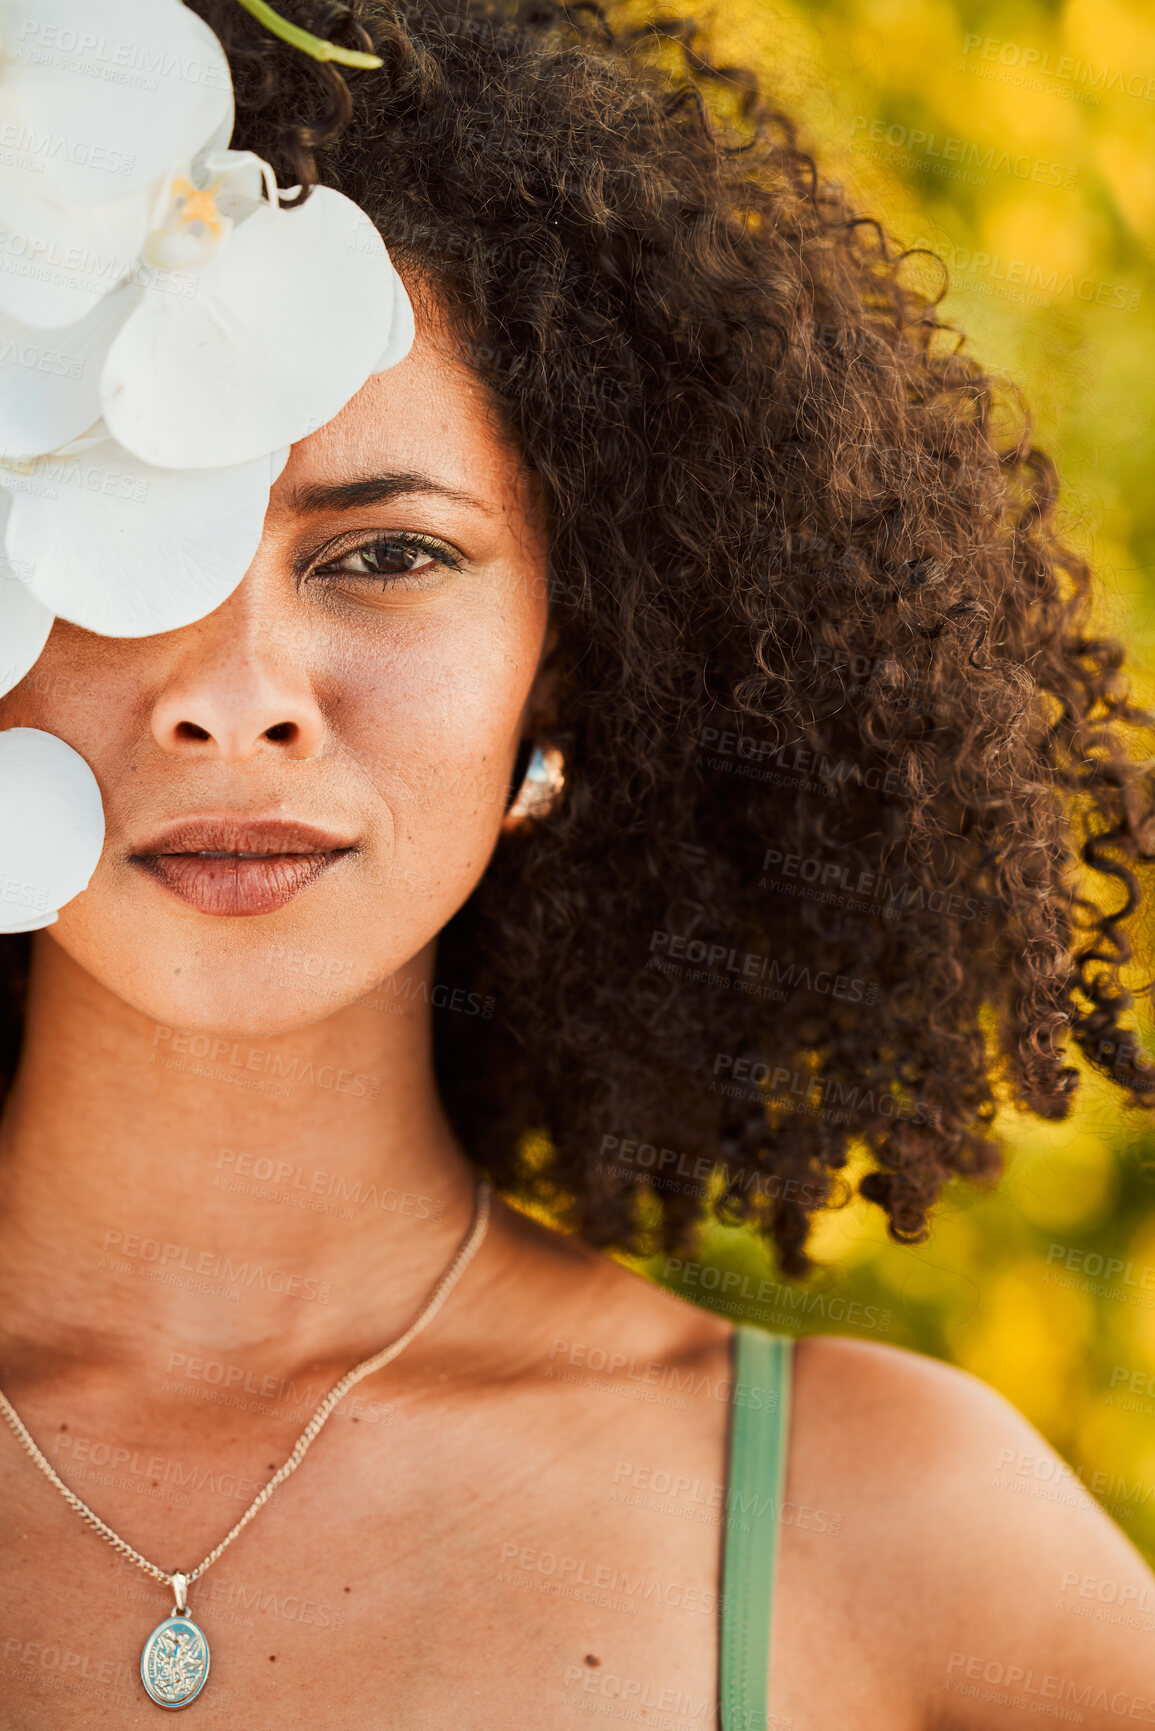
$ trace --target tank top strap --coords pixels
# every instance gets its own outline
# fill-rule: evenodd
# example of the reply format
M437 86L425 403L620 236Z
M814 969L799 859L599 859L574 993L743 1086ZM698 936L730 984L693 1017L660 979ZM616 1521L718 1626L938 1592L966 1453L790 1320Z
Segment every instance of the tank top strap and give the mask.
M769 1710L768 1675L771 1623L780 1526L779 1518L788 1452L793 1339L741 1324L734 1331L733 1401L730 1430L729 1473L724 1534L719 1662L719 1694L721 1731L766 1731Z

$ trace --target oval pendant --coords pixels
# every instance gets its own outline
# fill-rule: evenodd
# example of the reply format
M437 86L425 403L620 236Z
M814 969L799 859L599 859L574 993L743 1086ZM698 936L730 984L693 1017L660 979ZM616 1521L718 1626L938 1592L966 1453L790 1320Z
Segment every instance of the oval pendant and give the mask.
M152 1700L163 1708L174 1709L188 1705L199 1693L208 1677L210 1662L209 1648L205 1635L187 1611L180 1613L174 1612L152 1631L142 1650L141 1675L143 1686Z

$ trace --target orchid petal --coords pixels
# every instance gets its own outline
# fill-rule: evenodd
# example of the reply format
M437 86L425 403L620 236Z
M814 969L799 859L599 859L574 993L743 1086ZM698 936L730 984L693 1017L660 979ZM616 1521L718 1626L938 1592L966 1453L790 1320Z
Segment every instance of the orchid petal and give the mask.
M85 890L101 856L105 829L100 789L86 761L60 738L40 730L18 727L0 733L0 892L0 931L35 930L54 922L56 910Z
M411 302L401 278L394 268L394 293L392 319L389 335L384 351L379 356L372 370L375 374L387 370L401 361L408 355L415 337L415 321Z
M98 420L83 433L63 443L45 456L52 459L69 456L82 455L106 443L113 443L107 428L102 420ZM28 472L33 472L34 466L30 466Z
M6 117L33 146L34 172L49 188L71 203L92 206L148 188L176 158L190 156L223 128L231 129L233 102L228 62L219 41L205 22L178 0L0 0L0 34L4 47L0 92ZM0 174L0 210L4 209L5 174Z
M19 923L11 924L0 914L0 935L8 936L41 930L57 922L58 913L54 911L50 914L34 920L23 920Z
M392 266L376 228L356 205L332 189L318 186L303 207L286 211L264 205L236 227L219 255L200 272L197 295L187 300L148 292L114 339L102 376L102 412L116 439L146 462L177 469L240 463L302 438L331 419L362 386L389 337L393 303Z
M42 459L31 475L4 477L13 499L6 539L8 558L24 573L35 597L53 612L90 631L117 637L137 637L178 629L214 611L240 583L259 545L269 493L269 459L266 455L248 464L184 473L149 467L110 440L80 455Z
M137 266L147 227L152 199L137 193L97 207L71 204L50 196L46 188L29 189L0 169L0 313L40 330L79 323Z
M265 195L274 207L277 201L276 178L270 166L253 152L217 149L203 151L194 166L194 177L200 185L202 181L219 180L223 183L218 201L223 214L235 220L252 213Z
M24 678L38 660L50 633L54 616L33 595L27 585L0 564L0 697Z
M26 459L55 451L90 428L100 418L99 375L113 335L139 296L139 291L127 287L103 299L85 321L45 334L0 317L0 458Z

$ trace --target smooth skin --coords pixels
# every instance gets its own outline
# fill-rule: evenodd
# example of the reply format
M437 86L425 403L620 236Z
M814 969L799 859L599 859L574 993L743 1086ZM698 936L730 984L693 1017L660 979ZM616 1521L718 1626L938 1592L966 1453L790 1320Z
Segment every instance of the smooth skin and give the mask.
M406 1327L469 1227L474 1175L444 1116L432 1078L430 1008L436 934L478 882L495 845L518 744L550 713L545 539L535 487L445 330L427 314L413 353L297 447L273 493L262 546L242 585L216 613L178 632L114 642L59 623L36 670L0 706L0 723L48 728L86 756L107 802L108 844L92 885L37 939L24 1056L0 1131L0 1383L63 1475L117 1531L162 1567L189 1570L218 1542L293 1443L322 1391ZM341 1408L297 1474L189 1595L214 1652L196 1720L266 1730L568 1731L604 1708L657 1727L715 1724L720 1488L725 1480L731 1328L590 1250L498 1204L484 1248L429 1331ZM800 1344L771 1668L772 1724L801 1731L1014 1726L1083 1695L1084 1725L1155 1724L1155 1639L1142 1629L1075 1614L1070 1579L1115 1582L1136 1605L1155 1581L1127 1540L1068 1477L1062 1501L1011 1494L1002 1484L1024 1457L1054 1458L1011 1407L974 1379L912 1354L848 1338ZM135 1673L143 1639L169 1609L168 1595L89 1532L8 1435L0 1430L0 1727L30 1731L156 1725ZM352 851L280 911L239 919L196 912L130 862L150 830L191 814L290 817L339 831ZM322 498L319 490L392 475L390 497ZM678 1502L653 1493L667 1474L690 1481Z

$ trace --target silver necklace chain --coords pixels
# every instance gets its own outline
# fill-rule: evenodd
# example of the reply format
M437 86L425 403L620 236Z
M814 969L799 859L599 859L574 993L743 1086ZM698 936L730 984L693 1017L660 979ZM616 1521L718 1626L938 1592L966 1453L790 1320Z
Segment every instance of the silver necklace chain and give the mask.
M167 1571L150 1562L100 1518L57 1474L4 1394L0 1390L0 1413L34 1462L60 1492L77 1514L119 1554L159 1582L173 1587L179 1606L183 1604L185 1589L205 1573L254 1518L276 1490L298 1469L323 1426L349 1390L365 1377L393 1362L436 1316L482 1245L489 1221L491 1187L487 1178L478 1183L476 1207L472 1227L414 1322L397 1340L349 1370L332 1388L317 1407L286 1460L271 1477L230 1531L191 1572Z

